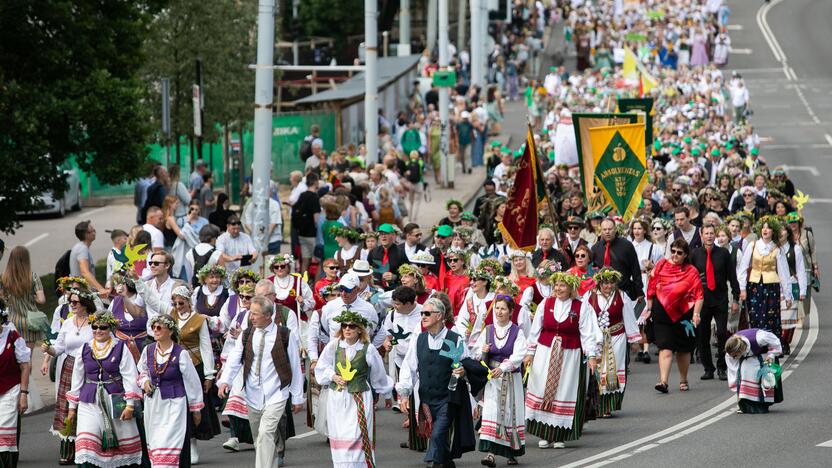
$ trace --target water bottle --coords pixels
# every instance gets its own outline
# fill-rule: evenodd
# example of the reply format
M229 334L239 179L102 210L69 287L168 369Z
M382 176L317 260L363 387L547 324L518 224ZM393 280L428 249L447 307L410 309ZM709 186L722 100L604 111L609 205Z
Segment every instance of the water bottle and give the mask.
M456 391L456 390L458 383L458 378L453 372L450 378L448 386L448 390L452 392ZM456 367L452 367L452 371L457 368Z

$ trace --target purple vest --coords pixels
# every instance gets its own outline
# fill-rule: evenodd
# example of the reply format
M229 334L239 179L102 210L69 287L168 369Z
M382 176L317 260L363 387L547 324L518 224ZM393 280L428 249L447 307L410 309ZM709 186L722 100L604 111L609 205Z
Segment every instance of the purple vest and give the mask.
M104 360L99 361L93 356L91 347L89 343L84 344L82 352L82 357L84 368L84 377L85 379L80 391L80 401L87 403L95 403L97 383L102 381L106 390L109 394L119 393L123 393L124 389L120 369L120 364L124 348L124 341L118 341L108 356Z
M756 337L758 329L754 328L749 329L741 330L737 332L737 334L744 337L748 340L750 344L751 352L756 356L768 351L768 347L761 347L757 341Z
M125 320L125 310L123 296L117 296L113 299L112 306L112 312L115 318L119 320L120 324L117 330L131 337L135 337L140 334L147 332L146 326L148 320L146 315L141 317L133 317L133 320L129 321ZM137 347L141 350L144 342L144 338L138 338L136 342Z
M223 292L217 296L217 300L214 305L214 307L210 307L207 302L207 296L202 291L202 286L197 291L196 310L201 314L214 317L219 316L220 311L222 306L229 296L227 289L223 288ZM235 304L238 301L234 300ZM232 306L229 303L229 308Z
M488 327L486 342L490 345L490 349L488 353L488 361L489 367L495 367L502 363L505 360L509 359L513 352L514 344L518 335L519 326L512 324L509 329L507 340L503 348L498 348L496 344L495 327L492 325ZM514 370L514 372L519 372L520 368Z
M70 304L66 303L61 306L60 313L60 317L62 322L66 320L69 314L69 305Z
M146 347L148 371L149 376L154 387L160 391L162 399L172 399L186 396L184 380L179 368L179 363L180 355L183 349L179 344L174 343L171 353L169 364L161 374L157 374L154 367L155 359L155 354L157 343L153 343ZM156 365L161 368L164 364Z
M229 318L233 321L236 317L238 309L239 304L239 300L236 294L230 295L228 299L229 303L227 309Z

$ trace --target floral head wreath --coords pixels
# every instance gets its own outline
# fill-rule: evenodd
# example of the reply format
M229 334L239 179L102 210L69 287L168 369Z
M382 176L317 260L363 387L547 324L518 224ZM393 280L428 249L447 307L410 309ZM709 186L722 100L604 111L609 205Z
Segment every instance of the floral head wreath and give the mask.
M85 289L89 289L89 285L86 279L82 277L76 276L66 276L58 279L57 284L58 288L63 290L67 290L72 284L77 284L81 286Z
M380 237L378 232L371 231L369 232L362 233L361 232L360 237L361 240L365 240L369 238L376 238Z
M494 281L494 276L488 271L478 267L479 268L469 270L467 275L471 281L484 280L490 285Z
M512 281L508 277L499 275L493 279L492 284L492 291L502 290L509 293L512 296L516 296L520 292L518 286Z
M225 279L227 275L226 269L222 266L215 264L213 265L206 265L202 267L199 271L197 275L200 282L204 282L208 277L212 275L218 275L221 279Z
M486 268L491 268L496 272L503 273L503 265L495 258L485 258L478 264L477 269L482 270Z
M69 289L70 295L77 295L80 300L86 301L94 303L95 299L95 294L87 290L82 290L75 288Z
M278 253L273 256L269 262L268 266L270 270L275 266L273 265L282 264L290 264L294 262L294 259L292 255L287 253Z
M241 279L245 278L249 278L253 283L257 283L261 278L261 276L255 272L250 270L241 268L236 270L232 275L230 281L232 288L236 290L238 284Z
M340 323L352 323L360 326L366 329L370 324L368 320L357 312L350 310L343 310L337 317L333 318L334 321Z
M337 283L333 283L322 287L319 291L320 296L324 297L332 295L339 295L339 287Z
M447 250L445 254L446 258L451 255L455 255L459 257L464 261L467 262L469 258L470 252L467 250L456 247L452 247Z
M255 286L247 283L242 285L237 288L237 293L238 295L243 294L247 294L251 295L255 294Z
M672 225L670 221L662 218L656 218L652 220L651 226L660 225L664 228L665 231L668 231L672 229Z
M120 321L114 317L111 311L105 310L99 310L94 313L90 322L92 324L99 324L104 323L110 325L112 329L118 328Z
M454 199L451 199L446 202L446 210L450 208L450 206L455 205L457 205L461 212L464 208L462 203L458 200Z
M468 243L470 241L473 235L474 231L474 227L464 226L457 226L454 230L454 234L458 235L461 238Z
M410 275L420 278L422 277L421 269L418 266L410 264L403 264L398 268L398 273L400 277Z
M347 239L354 243L362 239L362 235L359 231L352 229L336 225L330 228L330 234L334 237L342 237Z
M608 267L604 267L593 275L593 279L597 284L606 283L613 283L617 284L622 278L622 274L614 269Z
M550 281L552 285L553 285L559 282L566 284L573 290L571 291L577 291L580 284L580 279L576 276L572 274L565 272L557 272L550 276Z
M783 227L781 218L777 216L773 215L767 215L760 218L755 224L754 228L754 232L757 234L758 238L762 238L762 229L764 225L768 225L773 231L773 238L775 242L780 238L780 234Z
M161 314L153 317L150 321L151 328L157 323L167 328L171 331L172 337L174 341L178 341L179 336L180 332L179 328L176 322L170 315L165 314Z
M538 277L547 279L555 273L562 271L562 265L558 261L545 260L538 265L536 272Z

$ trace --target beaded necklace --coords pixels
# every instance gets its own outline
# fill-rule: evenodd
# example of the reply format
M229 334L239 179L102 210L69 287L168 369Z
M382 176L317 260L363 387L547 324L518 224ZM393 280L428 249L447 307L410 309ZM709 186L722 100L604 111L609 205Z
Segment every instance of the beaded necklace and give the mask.
M159 366L158 361L154 356L153 362L153 366L155 374L159 377L165 373L171 361L171 353L174 346L171 346L170 350L166 353L161 350L161 346L157 343L155 351L156 356L163 357L167 357L162 366L160 370Z
M100 348L98 346L98 341L94 339L92 342L92 350L94 358L98 360L102 359L107 356L114 343L114 342L111 336L106 343Z

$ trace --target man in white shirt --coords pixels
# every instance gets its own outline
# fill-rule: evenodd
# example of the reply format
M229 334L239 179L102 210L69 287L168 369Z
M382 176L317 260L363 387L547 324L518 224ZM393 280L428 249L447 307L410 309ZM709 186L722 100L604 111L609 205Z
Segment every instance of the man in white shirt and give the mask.
M172 291L177 281L168 275L174 264L173 256L170 253L162 251L151 254L148 264L148 268L143 271L143 279L146 283L148 288L155 288L158 293L160 302L169 306L171 305L172 297ZM147 325L148 335L152 337L151 320L156 314L149 307L147 310L148 318Z
M216 247L218 251L222 253L222 257L229 276L242 266L255 263L258 253L251 238L248 234L241 232L241 223L237 215L232 215L228 217L227 226L227 231L219 236L216 242ZM241 260L246 259L245 265Z
M745 115L750 99L748 91L743 80L739 79L732 83L729 89L734 112L733 118L735 124L745 121Z
M209 266L218 264L223 265L222 258L222 253L217 250L215 246L217 239L220 234L219 228L211 223L200 228L199 239L200 243L195 246L186 253L185 258L186 279L195 278L198 270L205 266ZM191 283L196 287L196 280Z
M294 414L300 412L305 401L300 359L299 339L296 333L273 322L274 306L272 301L263 296L256 296L252 299L249 313L250 327L243 332L242 339L238 340L226 363L226 369L222 374L218 388L220 398L226 398L231 384L242 366L244 377L244 384L249 421L255 443L255 467L260 468L272 468L277 454L277 465L282 467L283 459L278 454L285 449L285 441L279 436L279 423L283 415L290 397Z
M164 236L160 228L162 226L163 214L161 208L153 206L147 210L146 221L142 228L151 235L151 250L154 252L160 252L164 250Z
M274 254L279 253L282 240L283 221L280 203L270 198L269 201L269 224L267 229L268 247L268 254ZM247 233L253 233L255 217L254 203L252 197L245 205L242 216L242 221Z

